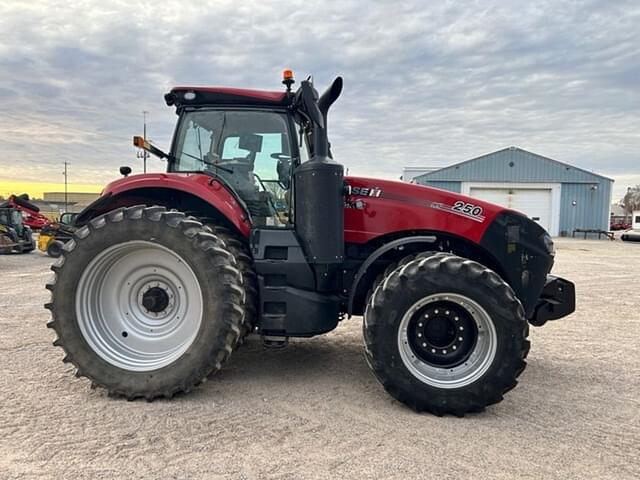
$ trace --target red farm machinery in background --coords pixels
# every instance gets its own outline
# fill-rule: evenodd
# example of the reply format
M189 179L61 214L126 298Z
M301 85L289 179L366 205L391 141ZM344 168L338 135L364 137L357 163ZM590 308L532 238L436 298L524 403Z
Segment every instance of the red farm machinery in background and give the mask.
M51 223L49 219L41 213L39 208L31 202L29 197L26 193L19 195L12 195L6 200L0 204L0 208L12 208L20 211L23 217L23 224L34 230L39 230Z

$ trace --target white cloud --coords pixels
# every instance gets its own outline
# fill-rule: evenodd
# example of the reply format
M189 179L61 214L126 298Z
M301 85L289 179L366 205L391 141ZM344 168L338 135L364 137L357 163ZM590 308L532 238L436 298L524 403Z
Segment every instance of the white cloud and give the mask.
M213 2L74 2L3 2L0 6L0 93L3 113L0 117L1 175L35 180L58 175L62 160L71 160L77 181L103 183L116 176L119 164L139 165L129 138L141 131L142 110L149 110L149 135L161 147L168 147L175 117L161 97L173 84L210 84L279 89L279 70L292 66L299 78L312 72L320 90L337 74L345 76L345 91L332 113L330 132L335 156L354 173L398 178L404 165L446 165L512 144L619 179L618 190L638 175L640 94L636 84L640 74L640 9L635 2L452 2L429 4L408 1L398 4L349 0L342 2L217 1Z

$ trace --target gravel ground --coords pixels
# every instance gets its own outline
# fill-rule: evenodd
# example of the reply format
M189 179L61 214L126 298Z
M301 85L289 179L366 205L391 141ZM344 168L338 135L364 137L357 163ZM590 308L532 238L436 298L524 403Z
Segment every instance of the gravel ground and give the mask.
M531 331L532 348L520 384L499 404L482 413L461 418L415 414L388 396L370 373L362 354L361 319L346 320L330 335L294 343L284 350L264 350L258 337L236 353L218 376L187 396L151 403L109 399L103 390L90 390L88 380L74 378L71 367L61 362L62 350L52 347L53 332L44 327L50 316L42 307L49 295L44 289L51 260L41 254L0 256L0 478L310 478L452 478L620 479L640 477L640 310L636 285L640 268L640 244L603 241L559 240L556 272L577 283L578 309L572 316Z

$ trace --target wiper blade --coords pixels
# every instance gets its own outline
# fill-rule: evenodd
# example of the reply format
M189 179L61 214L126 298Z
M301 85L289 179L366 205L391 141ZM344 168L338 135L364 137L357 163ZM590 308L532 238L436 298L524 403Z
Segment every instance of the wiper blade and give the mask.
M233 174L234 170L230 168L221 166L217 163L208 161L204 159L200 160L205 164L210 165L217 169L219 169L228 173Z
M209 162L205 160L202 160L205 164L213 166L215 168L231 174L235 173L233 169L221 166L218 164L213 162Z
M181 155L185 155L189 157L199 161L203 163L203 164L210 165L217 169L233 174L235 170L225 167L221 166L217 163L208 161L203 158L198 157L182 151Z

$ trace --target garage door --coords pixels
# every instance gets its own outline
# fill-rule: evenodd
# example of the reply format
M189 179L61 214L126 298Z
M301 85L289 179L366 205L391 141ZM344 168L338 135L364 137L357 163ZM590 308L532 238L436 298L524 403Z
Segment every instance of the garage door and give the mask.
M544 228L549 231L551 227L552 203L552 189L516 188L511 189L499 188L471 187L470 192L470 196L474 197L519 211L525 214L530 218L536 221Z

